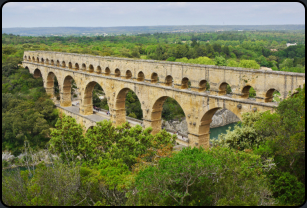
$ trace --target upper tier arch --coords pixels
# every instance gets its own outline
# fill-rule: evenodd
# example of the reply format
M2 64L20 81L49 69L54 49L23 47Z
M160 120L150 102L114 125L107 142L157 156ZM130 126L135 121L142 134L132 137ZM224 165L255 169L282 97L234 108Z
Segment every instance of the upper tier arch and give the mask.
M185 89L197 92L209 93L211 95L218 95L220 90L219 88L221 83L227 83L232 87L233 96L235 96L239 99L246 99L242 90L246 85L253 86L257 95L256 100L259 102L268 102L266 94L269 89L278 89L284 99L287 97L289 91L293 92L297 88L305 83L305 74L299 73L246 69L233 67L215 66L192 64L187 64L174 62L143 60L139 60L124 58L94 56L79 54L40 51L24 51L24 61L28 61L29 57L41 57L45 60L51 60L51 65L56 66L57 60L67 63L71 62L73 66L78 63L80 69L87 70L90 65L94 67L87 71L88 74L100 66L103 73L98 75L104 76L108 75L105 69L111 69L111 74L115 73L115 76L126 76L126 71L130 70L133 75L137 80L139 71L143 73L145 81L150 83L151 76L153 72L157 74L160 80L159 83L163 84L167 76L171 76L173 79L174 87L178 89ZM204 85L200 84L204 79L210 86L210 93L204 90ZM187 89L185 85L183 88L182 80L189 80L191 84L191 89ZM68 63L67 65L63 68L68 68ZM33 63L37 63L35 59Z

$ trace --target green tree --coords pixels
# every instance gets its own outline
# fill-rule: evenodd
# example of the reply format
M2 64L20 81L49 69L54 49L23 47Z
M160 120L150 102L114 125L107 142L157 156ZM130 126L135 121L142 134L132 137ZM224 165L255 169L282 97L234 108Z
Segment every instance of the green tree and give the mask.
M246 68L255 69L260 69L260 65L258 64L257 63L255 60L240 60L239 66L238 67Z

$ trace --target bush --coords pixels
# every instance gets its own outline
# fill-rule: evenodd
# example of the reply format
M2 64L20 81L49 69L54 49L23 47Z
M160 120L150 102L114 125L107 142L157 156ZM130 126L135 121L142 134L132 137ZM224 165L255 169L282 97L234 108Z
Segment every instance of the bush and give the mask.
M304 184L298 181L296 177L292 175L288 172L281 172L274 169L275 170L271 171L268 175L270 179L270 187L273 193L273 196L283 205L299 206L303 204L305 200L305 188Z

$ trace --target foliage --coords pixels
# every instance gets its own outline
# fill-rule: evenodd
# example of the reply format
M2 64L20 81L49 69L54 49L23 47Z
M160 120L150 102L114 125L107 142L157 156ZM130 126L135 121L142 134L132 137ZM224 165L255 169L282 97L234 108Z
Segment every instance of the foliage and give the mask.
M218 138L219 139L212 139L213 146L218 146L227 147L238 150L251 149L260 145L263 141L263 137L262 137L258 134L254 128L254 123L260 119L262 114L257 112L252 112L250 113L244 113L242 116L242 121L234 127L233 131L231 131L231 127L230 126L228 130L226 130L226 134L221 133Z
M238 66L239 67L245 68L256 69L260 69L260 65L259 64L258 65L256 61L252 60L240 60L240 62Z
M58 121L55 129L52 130L50 143L53 151L61 154L61 158L68 160L67 158L76 158L78 155L83 160L89 164L97 164L107 158L110 160L121 159L129 168L135 163L138 156L143 154L151 147L157 148L164 145L173 144L175 136L172 136L164 131L157 134L155 136L151 135L151 127L144 130L139 125L132 127L127 123L117 127L112 126L111 122L105 120L101 122L97 122L97 125L87 130L85 136L82 134L83 130L80 124L77 124L74 118L63 115Z
M304 184L298 181L296 177L288 172L281 172L274 169L268 174L270 178L270 186L272 190L273 196L278 200L281 205L292 205L299 206L303 204L305 200L305 188Z
M20 67L8 73L10 69L5 69L2 81L2 116L3 120L2 127L2 150L10 150L15 155L20 153L26 138L28 138L31 145L35 148L44 148L49 139L49 127L54 127L58 114L53 103L49 98L45 92L41 78L36 79L30 74L28 70ZM7 59L3 64L7 64L11 63L11 59ZM4 76L10 74L7 78Z
M214 188L214 192L212 193L213 201L213 205L224 206L232 206L236 205L247 206L261 206L274 205L275 203L268 186L268 179L265 174L266 170L265 168L266 164L261 160L260 156L253 154L250 150L240 151L228 148L218 147L216 148L212 148L209 154L219 161L221 165L216 173L216 178Z
M274 201L268 188L268 182L266 176L262 174L263 170L260 156L255 155L251 153L240 152L226 148L214 148L205 151L201 148L185 148L177 153L173 153L172 156L160 159L157 165L152 165L140 171L136 177L135 188L131 190L134 194L129 194L128 205L212 205L273 205Z
M301 182L305 183L305 112L305 84L303 89L298 88L297 93L282 101L278 106L275 113L266 112L262 115L260 120L255 123L254 127L257 132L268 141L265 145L269 145L267 149L271 152L263 152L261 153L270 156L274 155L274 159L279 170L285 172L289 172L297 177Z
M193 149L187 148L169 158L167 157L159 160L158 166L150 166L144 170L140 171L136 179L136 189L138 200L137 205L194 205L210 205L211 200L210 191L204 187L212 186L212 180L214 177L213 173L216 171L217 160L213 158L201 149L194 148ZM197 202L201 199L201 203Z

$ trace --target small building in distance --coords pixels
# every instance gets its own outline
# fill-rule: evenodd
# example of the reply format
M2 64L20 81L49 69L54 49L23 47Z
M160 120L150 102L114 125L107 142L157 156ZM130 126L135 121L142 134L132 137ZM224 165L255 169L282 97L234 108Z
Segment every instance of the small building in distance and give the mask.
M269 49L273 52L279 51L276 49Z
M260 70L267 70L272 71L272 69L267 67L260 67Z
M286 43L286 45L287 47L297 45L296 43L292 44L290 43Z

